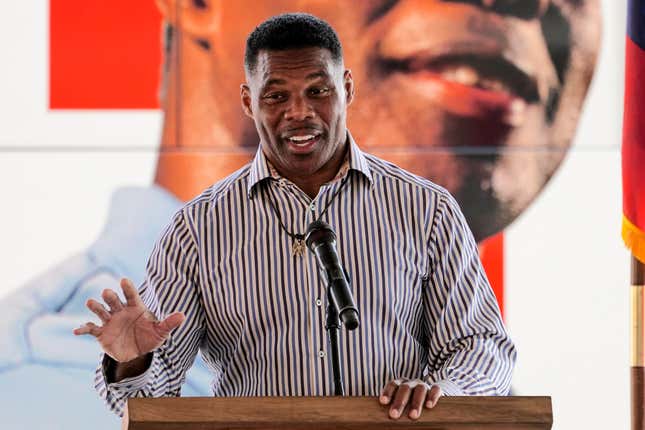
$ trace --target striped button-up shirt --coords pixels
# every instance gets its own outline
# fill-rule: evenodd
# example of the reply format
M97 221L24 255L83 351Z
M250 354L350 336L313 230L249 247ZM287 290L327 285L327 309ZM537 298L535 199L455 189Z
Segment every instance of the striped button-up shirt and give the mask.
M457 204L445 189L376 157L361 152L349 136L349 166L339 176L349 175L344 186L339 177L322 187L314 200L285 178L274 177L261 148L252 163L206 190L178 211L154 247L148 263L146 279L140 289L144 303L160 318L179 310L187 319L155 353L146 373L108 385L102 365L97 369L96 388L114 411L121 414L125 398L136 396L177 396L198 350L212 373L212 389L214 396L310 396L333 395L330 359L325 329L326 287L313 254L292 255L292 239L280 225L280 218L289 232L302 233L329 206L322 218L336 231L339 256L351 279L351 287L362 321L356 331L340 331L341 363L347 395L376 396L387 382L394 379L421 379L440 386L447 395L503 395L508 393L516 352L501 320L499 309L482 267L475 241ZM273 201L279 217L270 206Z

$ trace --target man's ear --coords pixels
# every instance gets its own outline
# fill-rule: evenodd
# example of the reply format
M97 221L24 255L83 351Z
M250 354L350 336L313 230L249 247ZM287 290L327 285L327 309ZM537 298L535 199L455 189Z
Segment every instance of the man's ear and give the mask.
M169 23L187 33L195 38L202 38L206 39L218 30L221 13L221 4L223 0L155 0L158 7L164 19Z
M343 81L346 97L346 103L348 106L352 103L354 96L354 84L352 75L351 70L348 69L344 71Z
M242 84L240 87L240 91L242 108L244 112L249 118L253 119L252 103L252 99L249 86L246 84Z

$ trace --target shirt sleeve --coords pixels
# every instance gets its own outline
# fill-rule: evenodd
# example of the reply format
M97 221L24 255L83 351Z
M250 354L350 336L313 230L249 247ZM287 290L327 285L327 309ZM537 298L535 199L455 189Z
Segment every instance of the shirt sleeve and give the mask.
M516 350L505 329L497 302L483 269L475 240L457 203L449 194L440 195L431 230L429 244L431 271L424 293L424 301L429 321L429 343L428 374L426 382L440 386L445 395L508 395L516 356Z
M106 378L107 358L103 358L96 371L95 378L95 388L112 411L122 416L127 397L150 397L179 396L187 371L195 359L204 331L204 319L197 279L198 259L194 237L183 210L176 214L155 245L148 261L146 277L140 289L143 302L158 319L162 319L173 312L178 311L185 313L186 319L170 336L162 346L153 352L151 364L143 374L114 383L108 383Z

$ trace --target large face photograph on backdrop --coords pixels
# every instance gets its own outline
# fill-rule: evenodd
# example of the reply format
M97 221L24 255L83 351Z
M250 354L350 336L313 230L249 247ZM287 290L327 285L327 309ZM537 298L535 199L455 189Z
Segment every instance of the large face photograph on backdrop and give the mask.
M204 1L156 0L161 19L152 15L161 43L148 49L162 51L161 68L149 78L158 80L157 91L163 122L155 173L150 189L114 201L125 208L139 203L138 224L120 217L110 218L102 236L84 252L42 274L34 273L35 281L0 301L0 311L5 314L0 344L9 346L0 356L1 400L15 418L43 428L54 420L72 429L73 423L92 422L94 428L113 428L115 419L100 405L90 379L98 363L99 349L91 340L71 337L71 329L91 317L83 310L86 298L99 296L103 288L116 288L120 276L142 281L145 260L157 235L176 208L206 188L251 160L259 145L254 123L241 112L240 84L244 82L244 47L246 36L264 19L282 12L305 11L323 18L335 28L343 44L345 67L352 71L356 94L348 113L347 126L361 149L395 163L448 189L457 199L479 244L485 249L487 240L503 232L539 195L567 154L594 69L600 42L600 13L598 0L459 0L271 1ZM210 371L199 361L187 379L185 395L209 395ZM40 413L28 415L29 395L37 390L51 399ZM60 412L77 403L74 419ZM54 356L74 355L74 360L58 360ZM20 387L9 395L8 386ZM115 254L126 260L115 263ZM118 207L109 212L121 213Z
M346 2L298 2L297 7L327 19L338 32L344 47L347 68L351 68L356 85L356 98L349 111L348 126L361 147L445 186L459 200L478 242L502 230L531 203L562 161L571 140L593 70L599 42L599 13L596 1L423 1L365 1L350 5ZM173 112L182 126L161 145L230 151L232 161L240 150L256 151L258 140L253 123L240 115L238 86L231 83L244 81L242 66L245 35L267 16L293 9L294 1L277 1L259 5L254 2L239 2L219 8L209 4L172 16L172 1L164 11L168 26L169 59L164 108ZM189 194L208 184L220 173L206 167L200 174L206 177ZM189 24L177 29L177 19ZM177 32L182 40L172 40Z

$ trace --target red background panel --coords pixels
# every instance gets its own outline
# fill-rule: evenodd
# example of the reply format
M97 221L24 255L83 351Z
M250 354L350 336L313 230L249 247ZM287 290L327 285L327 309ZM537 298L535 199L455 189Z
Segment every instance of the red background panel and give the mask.
M486 273L494 293L495 293L502 315L504 315L504 233L501 232L487 239L481 245L481 252L480 256Z
M146 109L158 107L157 92L159 81L161 53L161 18L153 0L50 0L50 86L49 109Z

